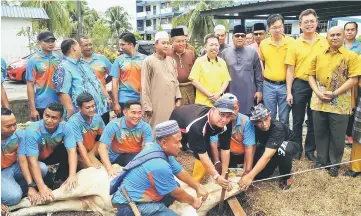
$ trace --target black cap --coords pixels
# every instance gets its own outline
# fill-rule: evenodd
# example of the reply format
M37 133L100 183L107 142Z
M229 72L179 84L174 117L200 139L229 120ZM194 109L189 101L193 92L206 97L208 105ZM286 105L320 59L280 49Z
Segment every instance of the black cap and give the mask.
M175 28L171 30L171 38L177 36L185 36L183 28Z
M56 40L56 39L53 34L53 33L46 31L48 32L42 32L38 34L37 39L39 41L44 41L49 39L53 39Z
M235 27L234 25L233 34L239 33L243 33L246 34L246 30L245 26L241 25L236 25Z
M262 23L255 23L254 26L253 31L266 30L266 28L264 24Z

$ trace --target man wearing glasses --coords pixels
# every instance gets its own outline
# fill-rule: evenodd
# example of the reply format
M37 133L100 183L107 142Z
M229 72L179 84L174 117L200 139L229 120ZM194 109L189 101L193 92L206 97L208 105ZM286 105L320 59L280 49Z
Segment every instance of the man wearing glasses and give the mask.
M262 90L263 86L262 77L262 71L260 62L258 54L255 50L245 46L246 31L244 25L236 25L234 28L232 37L234 46L226 49L222 52L221 57L226 61L227 65L232 81L230 84L230 93L234 94L238 98L239 112L247 115L251 115L251 108L255 105L254 103L258 104L262 99Z
M263 91L264 104L271 112L271 117L275 119L277 115L277 109L279 119L281 122L287 125L289 124L289 107L286 100L287 95L286 82L286 64L284 63L288 48L296 41L291 37L284 35L284 18L279 14L273 14L268 18L267 22L271 37L264 40L260 46L260 57L265 66L264 76Z
M305 141L305 155L309 161L316 161L316 157L313 155L316 149L312 113L310 106L310 102L312 95L312 90L308 82L308 77L306 73L310 65L313 58L318 53L327 48L328 44L326 38L316 33L316 29L318 24L316 12L312 9L307 9L300 14L299 19L299 24L303 34L295 41L294 46L289 47L285 61L287 68L287 103L292 108L293 124L293 130L295 133L296 141L299 147L299 151L295 158L299 160L303 152L302 141L302 133L303 125L306 109L307 107L307 119L308 119L306 140Z
M38 43L41 49L34 54L29 60L26 67L27 92L29 103L31 121L37 121L43 118L44 111L48 104L55 101L59 102L59 99L55 91L54 86L52 82L52 78L53 74L61 60L61 57L56 55L53 51L55 47L55 43L56 39L52 32L41 32L37 37Z

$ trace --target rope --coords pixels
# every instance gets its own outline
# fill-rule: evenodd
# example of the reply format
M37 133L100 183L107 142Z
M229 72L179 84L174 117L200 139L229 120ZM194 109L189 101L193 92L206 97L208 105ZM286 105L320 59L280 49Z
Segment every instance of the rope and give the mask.
M270 180L284 177L288 176L295 175L299 174L313 171L323 169L332 167L337 166L354 162L361 161L361 158L355 160L343 162L336 164L324 166L317 168L309 169L292 173L283 175L276 176L263 179L252 181L252 183L261 182Z

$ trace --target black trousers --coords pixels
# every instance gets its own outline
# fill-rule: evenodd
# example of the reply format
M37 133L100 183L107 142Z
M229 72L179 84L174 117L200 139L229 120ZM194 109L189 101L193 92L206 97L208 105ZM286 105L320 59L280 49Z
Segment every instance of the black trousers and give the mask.
M44 160L41 161L48 165L53 165L59 163L59 166L56 172L55 176L55 180L60 180L64 181L68 178L69 174L68 151L67 153L67 151L64 145L65 144L59 144L54 150L50 156ZM52 176L49 171L47 175L44 179L45 184L50 188L54 187L53 186L53 179L52 181L53 176Z
M295 78L293 82L292 88L293 102L292 108L293 124L293 130L295 134L295 140L298 146L300 152L298 153L303 153L302 138L302 133L305 113L307 109L308 124L307 125L307 133L305 143L305 149L304 149L306 153L313 153L316 149L314 131L313 122L312 111L310 107L310 102L312 95L312 90L307 81Z
M112 164L117 164L123 167L127 165L138 153L120 153L120 154Z
M353 126L354 122L355 115L353 111L353 113L354 114L350 115L347 127L346 135L349 137L353 136L352 135Z
M40 118L41 119L43 119L43 115L45 110L45 108L36 108L37 112L38 111Z
M297 143L292 141L285 141L278 149L274 155L263 170L254 178L257 180L267 178L271 176L274 172L277 167L279 168L280 175L286 175L291 173L293 156L297 153L298 149ZM254 158L254 167L256 164L262 156L265 150L264 147L257 147L256 150ZM284 176L286 177L282 177L282 179L287 179L291 177L289 176Z
M230 153L230 158L229 167L232 168L237 168L237 165L240 164L244 164L244 155L236 155L232 153Z
M107 113L104 113L101 117L105 125L107 125L109 123L110 119L110 112L105 112Z

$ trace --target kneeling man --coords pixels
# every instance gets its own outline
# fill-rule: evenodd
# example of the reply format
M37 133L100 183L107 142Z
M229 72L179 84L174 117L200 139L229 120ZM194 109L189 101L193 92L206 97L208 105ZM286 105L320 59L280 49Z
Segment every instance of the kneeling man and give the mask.
M176 121L166 121L155 126L156 143L149 144L133 159L136 160L141 157L156 151L165 153L165 158L153 158L146 161L140 165L132 169L128 170L119 188L115 193L112 200L113 204L118 208L117 216L129 215L133 215L130 206L125 205L129 203L123 193L124 189L129 196L131 201L135 202L141 215L153 215L176 216L175 212L167 208L174 200L174 199L182 203L187 203L196 209L200 207L202 202L200 197L205 201L208 195L204 190L202 186L191 177L187 171L185 171L175 158L179 153L181 149L181 133L178 125ZM196 190L198 197L193 197L178 186L174 176Z
M121 166L127 165L142 149L147 143L151 143L153 141L152 130L149 124L142 120L142 107L139 101L131 100L124 104L124 116L110 122L106 127L100 139L99 152L102 162L110 177L115 177L116 171L112 168L112 164L118 164Z
M92 95L86 92L79 95L76 100L79 112L71 116L68 122L72 125L74 135L77 145L80 156L79 164L81 168L95 167L98 168L101 166L101 162L97 159L98 153L99 141L98 141L105 127L104 123L101 116L96 114L96 106L95 101Z
M281 175L289 175L282 178L280 182L280 189L289 189L292 183L292 178L290 174L292 167L292 156L298 152L297 144L294 140L295 137L293 132L289 128L289 127L275 119L272 119L270 115L271 112L260 103L256 106L252 107L251 111L252 115L250 119L256 127L256 143L255 164L252 170L241 178L239 184L242 189L247 189L254 179L262 179L267 178L272 175L278 166Z

